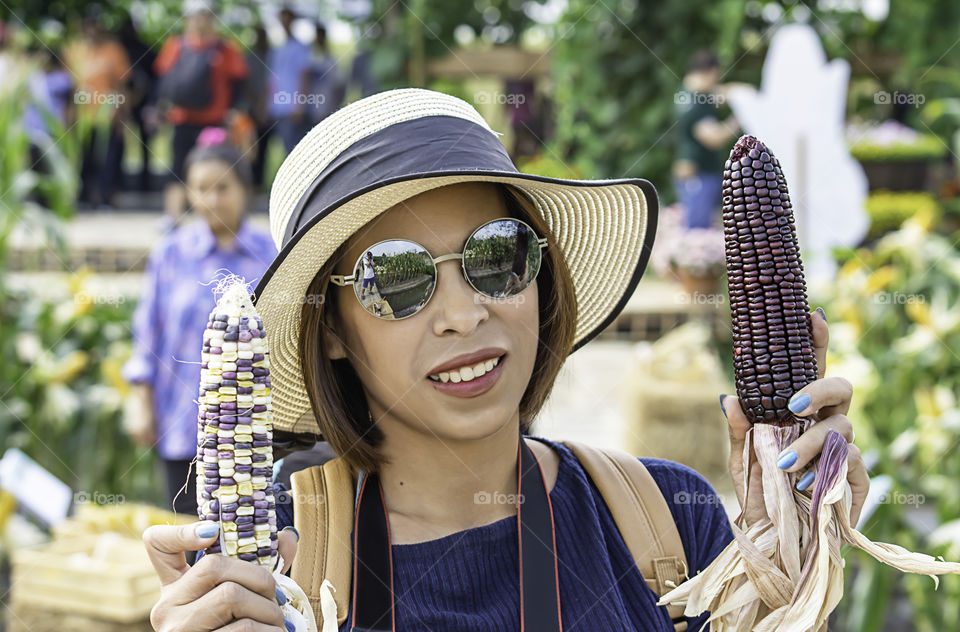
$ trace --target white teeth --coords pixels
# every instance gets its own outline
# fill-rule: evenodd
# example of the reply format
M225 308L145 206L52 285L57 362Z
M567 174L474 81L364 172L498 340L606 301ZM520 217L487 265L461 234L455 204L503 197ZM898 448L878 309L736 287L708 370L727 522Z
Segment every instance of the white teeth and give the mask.
M470 381L479 377L490 371L499 364L500 358L498 357L480 363L474 366L468 366L446 372L439 373L439 375L433 374L429 376L432 380L446 383L449 381L456 383L463 381Z

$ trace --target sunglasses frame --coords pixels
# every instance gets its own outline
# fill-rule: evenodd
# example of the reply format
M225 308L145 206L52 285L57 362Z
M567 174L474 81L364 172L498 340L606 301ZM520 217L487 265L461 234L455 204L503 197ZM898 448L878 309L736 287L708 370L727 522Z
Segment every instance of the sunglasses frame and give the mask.
M436 277L439 273L438 264L448 260L460 259L461 275L475 291L485 297L496 300L501 297L490 297L475 287L467 274L464 264L464 257L467 246L476 233L488 225L498 221L507 220L518 222L524 225L536 239L537 244L540 248L541 264L543 251L548 247L547 238L538 236L536 231L526 222L514 217L500 217L483 223L473 231L465 242L462 252L449 253L434 258L431 252L420 243L410 239L388 239L379 241L365 248L354 264L353 270L357 270L366 253L382 243L393 241L404 241L414 244L422 249L432 260L436 274L434 284L422 306L416 311L404 317L387 319L370 312L357 294L355 283L358 279L354 274L346 275L330 275L330 281L336 285L343 287L350 286L354 288L354 295L365 311L374 317L383 320L402 320L414 316L422 311L430 301L435 293L436 287ZM539 275L540 268L538 266L537 275L528 283L527 288Z

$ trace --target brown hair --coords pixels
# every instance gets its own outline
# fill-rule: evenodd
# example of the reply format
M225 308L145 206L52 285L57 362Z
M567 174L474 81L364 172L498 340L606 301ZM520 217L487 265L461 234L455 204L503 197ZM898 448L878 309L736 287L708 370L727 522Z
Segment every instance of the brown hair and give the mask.
M324 296L322 301L304 300L299 341L301 368L312 411L325 440L354 467L368 471L376 471L385 458L378 450L383 432L370 422L368 406L361 381L348 359L332 360L326 355L321 328L330 326L328 312L335 314L339 291L325 292L334 268L349 249L345 242L320 269L306 291L306 297ZM547 237L549 246L545 251L538 278L539 327L535 369L519 404L520 432L526 433L551 392L557 375L572 349L576 330L577 306L572 279L551 232L526 195L513 187L497 183L509 215L527 221L541 237Z

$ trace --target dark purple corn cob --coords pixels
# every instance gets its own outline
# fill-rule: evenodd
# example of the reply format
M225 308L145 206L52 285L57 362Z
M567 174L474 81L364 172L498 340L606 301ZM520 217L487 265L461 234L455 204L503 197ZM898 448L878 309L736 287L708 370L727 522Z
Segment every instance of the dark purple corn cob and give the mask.
M734 372L738 398L750 423L790 424L799 421L787 407L790 396L817 378L817 366L813 348L805 281L791 202L779 161L763 143L751 136L742 136L735 145L724 168L722 209L732 327Z

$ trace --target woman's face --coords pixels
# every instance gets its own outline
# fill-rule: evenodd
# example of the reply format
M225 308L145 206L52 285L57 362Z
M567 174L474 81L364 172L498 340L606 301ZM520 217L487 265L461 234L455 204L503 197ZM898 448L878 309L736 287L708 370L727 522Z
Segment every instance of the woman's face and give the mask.
M247 205L247 192L230 165L219 160L205 160L191 165L187 175L187 183L188 199L200 216L206 220L215 234L233 234L237 232Z
M464 280L459 260L448 260L437 264L437 285L427 305L414 315L397 321L382 320L365 311L356 298L352 287L327 286L338 293L333 325L343 344L328 336L328 355L333 358L347 357L363 382L374 417L389 441L393 425L402 423L405 431L428 433L444 440L472 440L491 435L517 419L520 400L532 375L538 343L539 314L536 281L513 298L487 302ZM485 222L509 214L493 183L463 183L428 191L390 209L355 234L349 242L346 258L335 265L333 272L350 274L349 267L375 243L389 238L406 238L422 244L435 258L448 253L460 253L472 232ZM495 346L505 350L496 382L486 392L470 397L458 397L436 388L428 376L434 368L460 355Z

